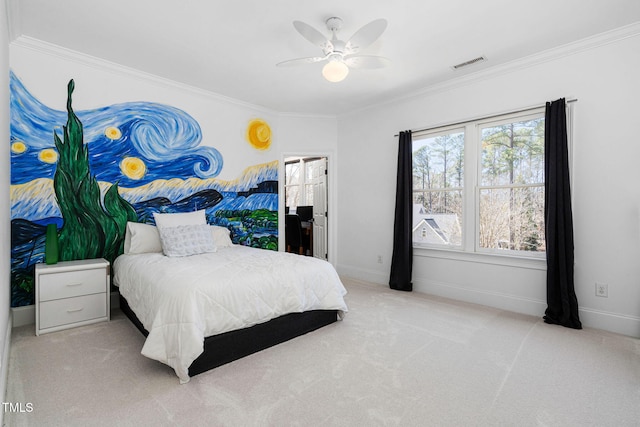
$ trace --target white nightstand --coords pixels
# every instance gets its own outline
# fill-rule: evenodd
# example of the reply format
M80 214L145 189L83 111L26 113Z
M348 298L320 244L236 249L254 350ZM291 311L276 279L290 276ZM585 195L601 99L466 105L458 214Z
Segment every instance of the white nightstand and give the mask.
M35 269L36 335L94 323L110 320L110 281L109 262L104 259L91 259L87 260L65 261L50 265L44 264L36 264Z

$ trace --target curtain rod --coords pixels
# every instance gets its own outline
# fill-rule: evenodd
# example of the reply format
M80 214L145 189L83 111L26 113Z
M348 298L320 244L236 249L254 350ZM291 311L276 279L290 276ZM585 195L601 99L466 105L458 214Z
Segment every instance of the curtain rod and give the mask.
M503 113L494 114L487 116L464 120L459 122L444 124L415 130L411 130L412 133L417 132L423 132L438 129L444 127L455 126L477 121L481 120L485 120L502 116L508 114L515 114L529 111L545 107L547 104L540 106L535 106L523 108L519 110L511 111ZM578 99L573 98L565 100L567 104L577 102ZM398 137L400 135L395 133L394 137Z

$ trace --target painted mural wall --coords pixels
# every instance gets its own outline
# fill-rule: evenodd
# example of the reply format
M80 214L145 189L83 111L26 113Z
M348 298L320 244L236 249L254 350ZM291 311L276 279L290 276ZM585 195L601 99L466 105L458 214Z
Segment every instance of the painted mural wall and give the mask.
M234 243L274 250L278 249L278 158L263 163L247 164L239 175L232 179L219 177L226 164L222 151L213 145L204 143L200 123L184 110L164 103L140 101L116 103L75 111L72 99L79 93L92 90L69 82L65 110L50 107L31 94L18 75L11 72L10 80L11 136L11 303L12 307L33 304L33 266L44 259L45 231L47 224L55 223L59 230L62 260L103 257L112 261L121 252L126 221L153 223L153 212L183 212L204 209L209 223L229 227ZM271 149L273 134L268 121L248 114L242 127L230 137L233 143L248 145L252 150L267 152Z

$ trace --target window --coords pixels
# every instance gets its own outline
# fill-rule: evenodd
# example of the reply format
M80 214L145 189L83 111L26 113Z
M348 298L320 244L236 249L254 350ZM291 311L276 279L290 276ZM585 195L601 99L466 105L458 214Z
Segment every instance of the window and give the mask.
M285 206L295 209L299 205L300 193L300 169L303 162L299 161L285 163Z
M304 205L313 205L313 197L314 193L313 180L313 168L308 167L308 163L305 163L305 185L304 183L305 189L305 196Z
M482 124L479 127L481 151L480 160L480 173L478 189L479 219L479 235L478 244L481 249L545 252L544 223L544 117L531 116L522 118Z
M295 211L297 206L314 205L314 168L312 167L320 158L290 158L285 160L285 206Z
M450 249L462 251L534 256L545 251L543 212L544 202L544 108L525 112L469 122L456 126L413 133L413 242L416 247Z
M413 184L414 216L413 239L414 243L423 244L432 244L458 247L462 244L460 223L462 216L462 204L464 173L464 129L458 129L449 131L425 134L413 139Z

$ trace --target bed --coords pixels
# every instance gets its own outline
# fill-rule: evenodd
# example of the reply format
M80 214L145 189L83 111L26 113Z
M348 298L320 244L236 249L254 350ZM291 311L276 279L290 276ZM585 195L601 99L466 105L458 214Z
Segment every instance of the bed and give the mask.
M145 356L163 363L173 368L181 383L187 383L192 376L342 319L348 309L344 300L346 291L333 267L326 261L288 253L253 248L231 244L227 229L206 225L211 235L216 236L214 248L188 255L167 255L162 245L166 239L158 238L158 233L164 227L131 223L127 225L125 252L113 262L113 283L119 290L122 310L146 336L141 353ZM187 234L186 239L192 242L195 238ZM184 238L185 230L181 228L179 235ZM201 235L206 228L200 225Z

